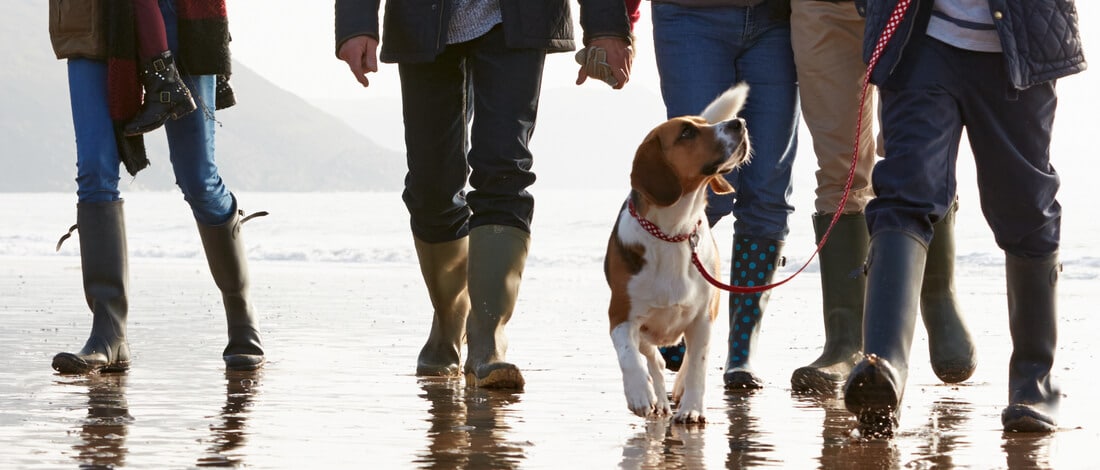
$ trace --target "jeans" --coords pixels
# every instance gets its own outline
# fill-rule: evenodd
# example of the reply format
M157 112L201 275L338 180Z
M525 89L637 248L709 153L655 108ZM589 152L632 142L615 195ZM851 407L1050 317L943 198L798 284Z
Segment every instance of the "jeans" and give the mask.
M783 240L789 231L788 218L795 208L788 202L792 189L792 169L797 143L797 126L799 118L798 87L791 43L791 32L788 20L774 18L766 3L758 7L687 8L672 4L652 3L654 47L667 116L697 115L717 96L738 82L746 82L750 88L746 104L740 115L746 122L753 150L750 162L726 176L737 192L725 195L708 194L707 217L712 226L731 212L735 215L734 228L737 235Z
M510 48L505 45L503 32L499 25L484 35L471 41L450 45L431 63L400 63L399 68L401 82L408 170L403 198L411 217L411 228L415 237L429 243L442 243L466 236L471 228L490 224L511 226L530 232L535 199L526 189L536 180L531 169L533 158L528 146L535 125L545 54L543 50ZM468 176L472 192L464 192Z
M168 142L171 163L176 180L197 221L206 225L220 225L229 219L235 209L235 200L220 178L214 159L214 140L215 126L214 111L216 78L212 75L190 76L182 76L200 109L180 118L168 121L164 127ZM86 59L69 59L68 63L69 87L77 151L77 168L78 202L106 202L119 200L120 159L108 106L106 62ZM169 48L178 55L176 14L173 0L162 0L160 6L164 16Z
M872 237L881 231L907 231L928 242L933 237L932 225L943 217L955 199L957 183L956 164L962 131L965 127L975 159L981 208L999 246L1012 255L1028 258L1043 257L1059 250L1061 207L1055 197L1059 187L1059 178L1050 162L1051 134L1057 101L1054 82L1047 82L1021 90L1014 89L1006 72L1003 54L965 51L917 33L906 47L904 58L880 88L886 155L873 169L872 182L877 197L867 205L867 218Z

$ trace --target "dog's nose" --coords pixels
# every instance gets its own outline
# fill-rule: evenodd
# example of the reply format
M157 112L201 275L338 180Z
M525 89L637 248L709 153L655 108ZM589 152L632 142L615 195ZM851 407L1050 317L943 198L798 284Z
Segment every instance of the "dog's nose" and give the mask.
M728 124L729 129L733 131L740 131L744 128L745 124L744 119L740 118L736 118L729 121Z

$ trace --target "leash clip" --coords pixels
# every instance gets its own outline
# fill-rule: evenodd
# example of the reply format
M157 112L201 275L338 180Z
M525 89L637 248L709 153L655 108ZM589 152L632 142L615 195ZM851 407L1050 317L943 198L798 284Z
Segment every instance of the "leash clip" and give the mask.
M700 237L697 230L692 232L688 238L689 245L692 253L696 253Z

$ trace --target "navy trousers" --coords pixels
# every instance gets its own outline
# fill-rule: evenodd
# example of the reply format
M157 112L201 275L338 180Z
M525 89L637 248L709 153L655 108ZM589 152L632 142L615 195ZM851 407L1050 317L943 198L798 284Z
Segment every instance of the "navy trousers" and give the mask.
M871 235L890 230L911 232L927 242L933 237L932 225L943 217L956 196L956 164L962 131L965 127L976 165L981 208L999 246L1010 254L1029 258L1046 256L1059 249L1061 209L1056 197L1060 179L1050 163L1051 134L1057 101L1054 82L1048 82L1019 91L1010 84L1002 54L962 50L920 34L914 34L893 74L879 87L882 104L882 126L886 155L873 169L872 182L876 196L865 208Z
M533 196L526 190L535 180L528 144L534 130L545 57L543 50L507 48L500 25L484 35L468 42L449 45L433 62L399 64L401 80L408 170L403 199L410 213L412 232L417 238L430 243L446 242L466 236L471 228L489 224L513 226L529 232L534 208ZM467 176L471 190L466 193Z

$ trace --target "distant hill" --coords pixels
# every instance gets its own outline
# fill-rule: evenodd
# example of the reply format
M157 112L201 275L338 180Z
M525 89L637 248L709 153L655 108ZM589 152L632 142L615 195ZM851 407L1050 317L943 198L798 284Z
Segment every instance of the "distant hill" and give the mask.
M271 83L239 63L235 63L232 81L237 92L238 105L218 113L217 160L221 173L231 189L257 191L375 191L400 189L405 166L403 153L380 146L341 121ZM40 0L7 0L4 15L0 16L0 64L0 151L4 169L0 174L0 192L75 191L75 147L69 101L65 61L56 60L49 45L46 3ZM157 131L146 138L152 164L133 178L123 172L122 190L166 190L175 187L163 131Z

